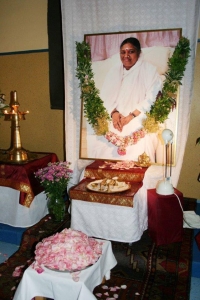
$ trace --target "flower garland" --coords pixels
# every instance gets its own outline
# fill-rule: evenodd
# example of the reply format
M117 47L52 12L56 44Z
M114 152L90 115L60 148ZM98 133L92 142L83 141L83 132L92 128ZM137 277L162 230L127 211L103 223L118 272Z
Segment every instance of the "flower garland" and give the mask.
M114 145L118 147L117 151L119 155L125 155L127 146L135 144L142 138L145 136L145 133L151 133L159 131L159 123L163 123L167 119L170 112L176 105L177 91L182 79L189 56L190 50L188 38L182 37L176 47L172 56L168 62L168 71L165 75L166 79L165 79L162 91L158 94L155 102L151 107L150 111L146 113L147 118L143 122L143 129L134 132L128 136L122 137L108 130L108 123L110 119L108 112L107 112L99 95L99 90L95 87L94 76L92 69L90 55L90 45L85 42L80 43L76 42L76 47L78 62L76 72L76 76L80 81L81 93L81 97L83 101L83 105L84 115L93 128L97 135L104 135L106 139Z
M136 144L139 140L145 136L145 132L142 128L142 130L139 130L132 133L131 135L123 137L116 134L110 131L105 134L105 138L114 145L118 147L117 151L119 155L126 155L126 147L132 145Z

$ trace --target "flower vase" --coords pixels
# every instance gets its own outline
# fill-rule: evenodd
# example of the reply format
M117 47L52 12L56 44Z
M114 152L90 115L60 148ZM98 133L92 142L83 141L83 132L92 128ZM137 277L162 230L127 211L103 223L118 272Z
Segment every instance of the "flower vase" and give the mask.
M57 199L52 196L48 198L48 200L47 205L49 213L53 221L58 222L63 221L64 219L66 208L65 202L63 198L59 198Z

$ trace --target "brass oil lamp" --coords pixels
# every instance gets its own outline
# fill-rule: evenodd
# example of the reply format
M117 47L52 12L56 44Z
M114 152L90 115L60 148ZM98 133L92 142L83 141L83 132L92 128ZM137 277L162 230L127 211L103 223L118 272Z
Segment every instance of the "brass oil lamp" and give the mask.
M10 148L6 151L8 152L7 161L14 162L12 163L17 163L26 162L28 159L28 155L26 150L22 148L22 146L20 134L20 130L19 121L24 120L25 120L25 115L30 112L29 111L21 112L19 110L19 103L17 99L17 92L13 90L10 94L10 111L4 110L4 120L7 121L11 121L11 141Z

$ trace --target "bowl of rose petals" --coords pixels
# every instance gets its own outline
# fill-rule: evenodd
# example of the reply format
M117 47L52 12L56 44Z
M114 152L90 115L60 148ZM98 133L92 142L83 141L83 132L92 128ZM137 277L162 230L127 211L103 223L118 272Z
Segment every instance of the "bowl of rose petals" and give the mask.
M102 253L102 247L103 243L93 238L89 237L85 234L79 231L74 230L70 228L62 230L62 231L44 239L36 245L35 254L35 258L34 262L32 266L38 273L42 273L44 271L44 267L56 271L70 272L74 272L83 270L87 267L93 265L98 260Z

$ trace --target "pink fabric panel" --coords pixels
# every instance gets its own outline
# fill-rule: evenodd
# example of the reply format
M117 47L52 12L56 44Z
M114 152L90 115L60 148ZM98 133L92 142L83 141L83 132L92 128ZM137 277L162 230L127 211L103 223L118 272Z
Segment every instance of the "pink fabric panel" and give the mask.
M90 44L91 48L91 55L92 61L100 61L110 57L118 52L121 42L125 39L129 37L136 37L140 42L142 48L156 46L175 47L177 44L180 37L180 30L164 30L162 31L151 31L131 33L107 34L89 35L85 35L85 40Z

